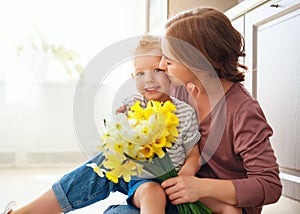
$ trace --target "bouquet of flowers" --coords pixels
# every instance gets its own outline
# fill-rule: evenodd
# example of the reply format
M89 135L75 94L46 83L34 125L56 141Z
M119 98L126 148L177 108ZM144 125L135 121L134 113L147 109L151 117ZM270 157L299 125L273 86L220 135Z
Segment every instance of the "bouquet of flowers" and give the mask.
M161 181L178 175L167 152L167 148L171 148L178 135L177 125L180 122L174 112L176 109L175 105L169 101L163 103L155 101L149 101L145 109L140 106L139 100L130 109L127 115L121 113L117 114L114 120L106 123L106 132L102 137L103 144L98 147L99 151L105 156L105 160L99 165L93 164L89 164L98 175L102 177L106 177L113 182L118 183L118 179L122 177L128 183L133 176L140 176L143 169ZM190 213L201 214L212 213L209 209L199 202L176 205L180 214Z

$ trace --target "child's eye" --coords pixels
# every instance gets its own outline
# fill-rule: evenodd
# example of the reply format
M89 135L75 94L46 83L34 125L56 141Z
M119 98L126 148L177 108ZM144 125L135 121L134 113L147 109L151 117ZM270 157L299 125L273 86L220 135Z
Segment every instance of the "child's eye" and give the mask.
M155 69L152 71L156 73L160 72L164 72L164 70L160 69L156 68L158 69Z
M144 72L142 71L138 72L137 71L136 76L143 76L144 74Z

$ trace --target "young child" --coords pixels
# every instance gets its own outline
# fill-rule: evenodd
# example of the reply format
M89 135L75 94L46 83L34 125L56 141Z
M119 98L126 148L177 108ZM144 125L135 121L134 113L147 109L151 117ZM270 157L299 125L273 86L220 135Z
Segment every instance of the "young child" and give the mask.
M140 101L142 107L146 107L148 101L153 100L163 102L170 100L178 109L174 112L179 119L179 123L177 127L179 135L172 148L167 150L179 175L195 175L201 165L201 161L198 146L198 142L200 138L200 133L198 127L197 117L194 109L186 103L168 95L170 89L171 83L166 73L158 67L162 56L160 38L148 35L144 35L140 41L134 53L134 60L136 87L139 94L130 97L124 100L124 106L117 110L117 112L123 112L137 101ZM127 202L131 205L133 205L140 209L142 214L151 213L165 213L165 209L167 201L165 191L156 180L148 179L137 179L129 182L128 197ZM8 207L5 213L16 214L41 213L41 211L47 213L59 213L57 206L51 206L50 204L58 202L50 189L49 191L31 203L15 211ZM97 179L103 181L107 178L98 177ZM110 186L106 180L104 185ZM47 205L47 209L42 208ZM87 172L93 174L93 171Z
M193 108L184 102L172 97L168 95L171 83L166 73L158 67L161 60L162 54L160 42L160 38L149 35L145 35L141 40L134 54L134 60L136 88L139 94L125 100L125 106L130 106L137 101L140 101L142 108L146 107L148 101L153 100L163 102L170 100L175 105L177 109L175 112L179 120L179 125L177 126L179 135L176 141L168 151L174 165L179 175L195 175L200 168L201 164L200 160L200 156L197 144L200 138L196 114ZM151 213L165 213L166 201L166 195L160 184L153 179L137 179L129 182L128 203L140 208L142 214Z

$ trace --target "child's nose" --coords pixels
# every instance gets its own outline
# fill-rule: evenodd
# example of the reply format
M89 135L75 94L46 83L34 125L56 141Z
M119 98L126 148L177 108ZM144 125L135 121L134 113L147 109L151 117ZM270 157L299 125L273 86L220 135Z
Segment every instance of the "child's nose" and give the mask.
M146 83L153 82L154 82L154 74L151 72L146 72L145 75L145 79Z

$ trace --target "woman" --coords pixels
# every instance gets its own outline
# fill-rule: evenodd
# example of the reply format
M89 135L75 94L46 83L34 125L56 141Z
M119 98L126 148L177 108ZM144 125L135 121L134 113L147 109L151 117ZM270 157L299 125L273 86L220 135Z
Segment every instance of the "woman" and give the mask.
M243 212L250 214L255 213L260 213L263 205L276 202L280 197L282 188L279 177L278 166L269 139L272 135L272 129L268 124L258 102L252 98L240 82L244 80L244 74L239 70L247 67L238 63L238 58L244 55L242 37L232 26L227 17L219 11L212 9L196 9L178 15L168 22L166 26L166 40L163 50L164 57L161 62L161 68L166 70L170 75L177 78L186 85L197 107L200 124L201 139L199 145L205 163L196 176L181 176L167 180L162 185L173 204L177 204L199 200L216 212L223 212L223 208L239 207L244 208ZM211 64L212 68L204 64L206 60ZM211 137L213 131L219 137Z

